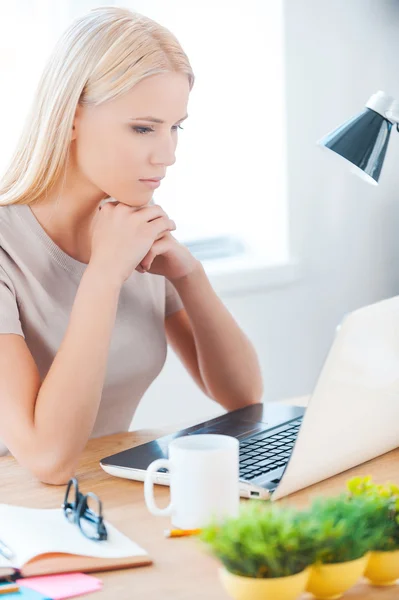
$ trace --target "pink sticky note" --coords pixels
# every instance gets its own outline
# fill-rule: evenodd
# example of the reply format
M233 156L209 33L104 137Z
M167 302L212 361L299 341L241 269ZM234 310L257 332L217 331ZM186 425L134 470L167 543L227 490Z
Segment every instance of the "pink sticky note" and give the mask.
M61 600L100 590L102 587L102 581L92 576L81 573L67 573L65 574L33 577L20 579L18 581L19 585L32 589L55 600Z

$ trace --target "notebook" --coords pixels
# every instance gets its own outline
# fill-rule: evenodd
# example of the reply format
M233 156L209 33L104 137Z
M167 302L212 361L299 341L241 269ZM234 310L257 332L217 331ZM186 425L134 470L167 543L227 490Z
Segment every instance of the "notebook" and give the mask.
M67 522L62 509L35 509L12 505L0 504L0 538L15 555L10 561L0 555L0 577L6 577L17 569L23 577L70 572L91 572L141 566L152 564L152 560L144 549L119 531L108 522L104 520L108 534L108 539L100 542L89 540L81 532L78 526Z

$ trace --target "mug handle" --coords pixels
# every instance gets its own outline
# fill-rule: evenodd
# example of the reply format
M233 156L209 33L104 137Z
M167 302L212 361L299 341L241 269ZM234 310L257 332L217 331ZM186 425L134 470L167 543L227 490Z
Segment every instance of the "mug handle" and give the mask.
M172 503L171 501L168 506L162 509L158 507L155 503L153 492L153 474L157 472L161 468L166 468L170 471L170 459L157 459L150 464L147 469L146 472L144 484L144 495L146 504L148 509L153 515L158 516L170 516L173 510Z

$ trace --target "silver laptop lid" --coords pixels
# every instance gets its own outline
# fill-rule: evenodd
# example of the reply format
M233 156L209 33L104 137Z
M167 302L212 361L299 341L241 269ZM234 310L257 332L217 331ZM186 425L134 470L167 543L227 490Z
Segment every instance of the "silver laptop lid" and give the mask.
M319 378L305 415L292 455L282 478L272 497L277 499L362 463L399 446L399 296L359 309L349 314L344 320L338 331Z

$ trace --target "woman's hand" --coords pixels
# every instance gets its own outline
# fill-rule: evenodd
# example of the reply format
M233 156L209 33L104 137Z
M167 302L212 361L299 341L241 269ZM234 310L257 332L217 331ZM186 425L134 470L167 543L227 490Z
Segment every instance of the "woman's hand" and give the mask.
M122 285L124 282L153 248L157 241L161 239L165 233L175 229L176 225L163 210L160 206L156 205L144 207L138 210L123 203L108 202L97 213L92 223L90 264L95 268L99 268L103 276L113 280Z
M158 275L162 275L172 282L188 275L197 269L201 263L193 257L188 248L176 240L170 232L166 232L159 240L155 241L147 254L135 269L141 273L147 272Z

